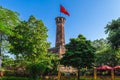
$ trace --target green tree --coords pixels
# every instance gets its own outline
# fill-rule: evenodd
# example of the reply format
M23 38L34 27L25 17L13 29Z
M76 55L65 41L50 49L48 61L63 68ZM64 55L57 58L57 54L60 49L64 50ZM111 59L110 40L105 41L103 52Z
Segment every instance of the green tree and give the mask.
M96 58L96 66L106 65L113 66L119 65L118 64L120 60L118 55L117 57L117 55L119 54L115 53L114 52L110 47L107 48L102 50L98 52L97 51Z
M115 55L111 57L114 58L115 56L115 59L112 59L116 61L115 63L117 64L114 64L114 66L119 64L120 58L120 52L119 54L120 50L120 18L116 19L118 20L112 20L112 22L109 22L105 28L106 30L105 31L106 35L107 33L108 35L107 39L109 44L110 44L111 48L110 52L111 50L112 52L112 54Z
M90 67L94 65L91 65L94 63L94 59L95 57L94 52L95 54L95 48L92 46L90 41L89 40L85 40L87 39L82 35L79 35L78 38L74 38L70 39L69 45L68 43L66 46L66 48L67 50L65 54L61 60L61 64L68 66L72 66L78 69L78 78L79 80L79 76L80 68Z
M0 6L0 33L5 34L13 35L13 32L11 31L18 23L19 25L19 21L20 21L18 17L18 13L12 11L7 9Z
M57 75L57 66L59 65L59 61L61 60L58 57L56 54L50 53L47 54L47 58L49 59L50 62L51 62L51 67L48 67L45 72L44 75ZM51 68L52 67L52 68Z
M112 20L112 22L108 23L106 27L105 26L106 31L105 29L106 34L108 34L108 39L107 37L108 41L113 49L119 49L120 47L120 18L116 19L118 20Z
M46 69L51 67L52 64L50 59L47 56L47 50L49 47L49 43L47 41L47 29L46 27L41 20L37 20L34 16L29 16L31 17L27 20L29 21L22 21L20 25L16 26L13 31L13 32L17 34L13 36L10 36L8 37L9 41L12 46L10 49L10 52L16 56L16 58L17 62L19 58L19 60L21 59L25 61L26 61L26 66L27 66L26 68L31 74L35 80L37 79L39 74L41 74L42 75Z
M0 6L0 58L6 49L7 50L10 46L8 45L7 38L9 35L14 35L13 31L12 33L12 28L13 30L15 26L19 24L19 20L18 15L17 13L7 9ZM0 59L1 61L1 57Z
M118 65L120 60L120 56L119 56L118 52L113 49L112 49L110 45L106 39L96 39L98 40L94 40L92 43L92 45L96 48L96 52L95 56L96 54L95 65L98 66L105 65L114 66Z
M17 34L15 36L11 36L9 37L9 41L12 46L12 49L11 47L10 52L16 55L17 57L20 56L24 57L24 59L29 60L33 62L34 62L42 58L43 58L43 56L47 54L47 50L49 47L49 43L47 41L47 28L46 28L41 20L37 20L34 16L30 16L29 20L27 21L22 21L21 24L16 27L14 27L16 28L12 31Z
M93 45L96 49L96 53L97 53L102 50L107 48L111 46L109 45L107 40L102 38L100 39L99 39L92 41L92 47Z

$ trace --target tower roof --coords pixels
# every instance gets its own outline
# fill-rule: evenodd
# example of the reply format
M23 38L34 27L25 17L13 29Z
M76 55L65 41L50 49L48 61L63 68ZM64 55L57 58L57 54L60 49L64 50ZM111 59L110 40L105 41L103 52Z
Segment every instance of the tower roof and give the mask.
M59 16L55 18L55 20L59 18L63 18L65 21L66 19L67 18L60 16Z

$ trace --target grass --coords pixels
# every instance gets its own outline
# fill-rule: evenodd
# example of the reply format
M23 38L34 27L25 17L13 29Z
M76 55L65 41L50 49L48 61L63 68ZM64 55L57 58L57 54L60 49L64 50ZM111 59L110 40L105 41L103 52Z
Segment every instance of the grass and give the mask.
M0 78L0 80L34 80L29 78L23 77L16 77L12 76L10 77L6 77ZM40 78L39 80L41 80Z
M10 77L6 77L0 78L0 80L34 80L29 78L23 77L16 77L12 76ZM93 78L82 78L79 80L95 80ZM78 80L74 78L63 78L65 79L60 79L63 80ZM106 79L98 78L96 80L112 80L110 78ZM120 80L120 78L116 78L113 80ZM58 79L54 79L52 80L56 80ZM38 79L41 80L43 79ZM48 80L49 80L49 79L48 78Z

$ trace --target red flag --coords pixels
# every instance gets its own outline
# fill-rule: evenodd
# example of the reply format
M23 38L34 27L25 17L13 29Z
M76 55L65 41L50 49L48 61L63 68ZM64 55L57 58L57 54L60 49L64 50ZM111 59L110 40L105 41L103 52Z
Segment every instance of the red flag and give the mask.
M61 5L60 6L60 12L61 12L69 16L70 16L70 15L66 9Z

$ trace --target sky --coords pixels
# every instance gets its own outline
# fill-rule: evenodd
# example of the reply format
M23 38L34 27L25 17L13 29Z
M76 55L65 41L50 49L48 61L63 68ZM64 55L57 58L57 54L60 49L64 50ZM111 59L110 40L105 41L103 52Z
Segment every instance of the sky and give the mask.
M92 41L98 39L107 37L107 34L105 34L105 26L114 19L118 19L116 18L120 17L120 0L0 0L0 6L11 10L19 13L21 15L19 16L21 20L28 20L29 16L33 15L38 19L42 20L47 28L48 30L48 38L47 40L51 43L51 47L53 47L55 46L56 32L56 27L55 18L58 16L60 16L60 4L62 4L70 14L70 16L69 16L62 14L62 16L66 18L65 27L65 40L66 44L69 43L69 39L71 38L75 38L80 34L84 35L87 39Z

